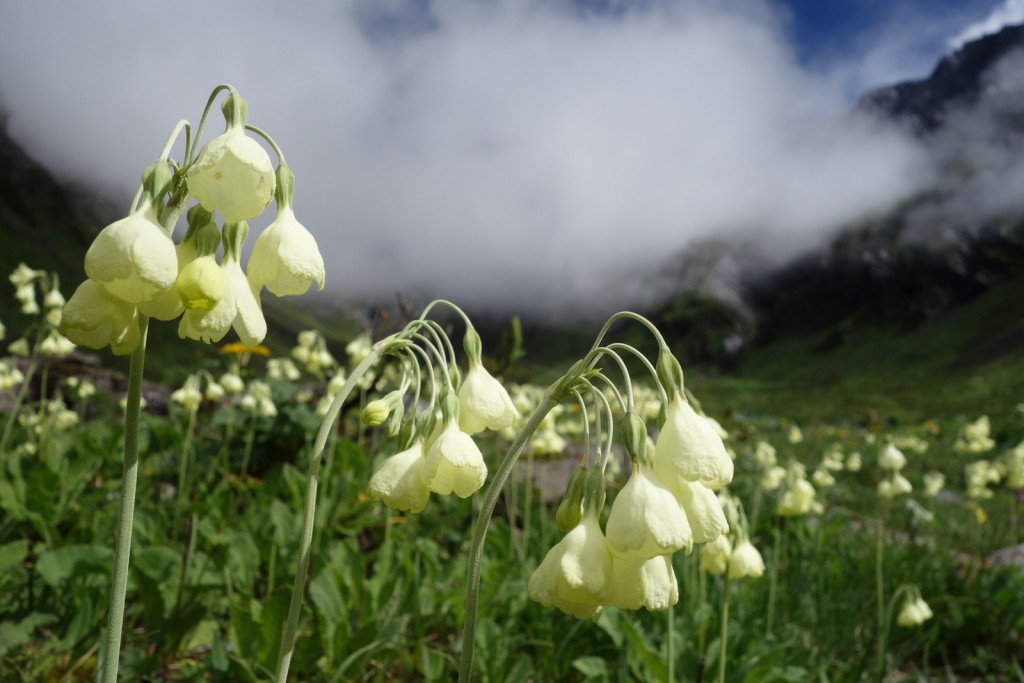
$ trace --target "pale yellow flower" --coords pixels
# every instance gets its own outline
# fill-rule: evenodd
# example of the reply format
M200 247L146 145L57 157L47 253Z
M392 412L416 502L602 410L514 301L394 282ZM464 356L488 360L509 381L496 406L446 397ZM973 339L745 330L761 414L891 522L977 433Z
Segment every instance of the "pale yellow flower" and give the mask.
M178 273L178 264L174 243L158 221L155 208L147 198L133 214L106 227L99 233L86 253L84 270L90 279L103 285L108 292L125 302L135 304L153 300L172 285Z
M442 427L440 432L428 445L424 464L421 474L422 483L431 490L442 495L447 495L453 493L462 498L468 497L481 488L486 478L487 468L480 451L471 437L460 430L456 422L450 420Z
M100 284L92 280L86 280L76 290L63 309L60 331L73 343L93 349L100 349L110 344L113 354L120 355L131 353L138 345L141 339L136 307L113 295Z
M692 549L693 533L686 515L673 493L663 484L649 467L643 464L636 464L629 479L613 502L606 529L609 548L617 555L632 555L646 559L660 555L670 554L683 548L687 553Z
M459 425L462 430L471 435L487 429L499 431L508 427L520 416L504 386L496 379L480 363L472 362L458 392L459 408Z
M656 442L654 462L654 471L665 484L674 490L681 490L684 482L698 481L710 488L718 489L732 481L734 467L720 436L708 420L697 414L680 393L672 399L667 409L667 419Z
M400 510L416 513L421 512L426 506L429 500L430 490L422 481L422 473L425 463L422 441L417 440L411 447L384 460L371 477L368 487L370 497L382 501L390 507Z
M208 211L218 210L227 224L251 219L260 214L269 203L274 194L276 179L269 155L259 143L246 135L242 126L229 126L226 131L209 142L201 151L196 161L188 170L187 179L189 193Z
M729 558L728 574L729 578L741 578L746 577L757 578L763 575L765 567L761 554L747 538L737 544Z
M279 206L276 218L259 236L255 242L248 264L247 275L255 290L259 291L265 285L269 291L277 296L302 295L315 281L319 291L323 289L325 281L324 262L314 238L310 232L296 220L291 206Z
M611 601L614 593L613 575L613 560L594 510L590 509L584 515L582 521L548 552L540 565L531 575L528 582L528 593L532 599L547 607L554 606L567 613L578 618L597 618L604 606Z
M622 557L613 555L612 570L613 595L611 604L621 609L637 610L642 607L652 611L662 611L678 602L678 585L670 555L662 555L647 559L636 556L628 556Z

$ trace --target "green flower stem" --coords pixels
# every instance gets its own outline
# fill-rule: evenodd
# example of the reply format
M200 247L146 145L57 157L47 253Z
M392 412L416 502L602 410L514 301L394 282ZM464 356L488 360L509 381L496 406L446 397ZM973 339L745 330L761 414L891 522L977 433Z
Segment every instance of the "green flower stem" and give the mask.
M517 461L546 415L559 403L549 390L513 442L490 482L486 491L481 511L474 526L470 554L462 648L458 679L460 683L467 683L471 680L474 652L484 543L490 520L499 497Z
M778 573L781 562L781 542L784 531L788 529L786 522L786 518L783 517L774 531L774 537L771 568L766 624L766 637L770 637L772 633L773 621L775 609L778 579Z
M883 573L884 543L884 519L881 514L877 521L876 550L876 585L878 632L878 669L880 677L884 677L885 666L886 628Z
M718 675L717 679L718 683L724 683L727 653L728 622L729 618L729 599L731 579L730 579L727 572L724 577L722 607L720 637L720 647L718 667Z
M125 417L124 457L119 516L110 604L108 614L101 683L116 683L118 670L133 527L139 458L138 449L138 437L141 406L141 392L149 319L144 317L140 321L141 341L131 355Z
M174 515L172 523L172 539L177 538L182 510L187 498L186 487L189 461L190 457L191 443L195 429L198 407L189 411L189 419L186 431L179 470L178 486L176 494L176 502Z
M352 372L332 402L317 434L308 470L302 529L299 549L298 562L289 609L281 642L275 679L277 683L283 683L287 681L291 658L294 653L295 641L306 577L308 570L314 523L316 516L318 477L321 461L327 440L346 400L358 381L380 356L379 343Z
M6 449L9 441L13 426L16 420L31 384L31 381L39 367L37 348L42 338L42 332L37 337L29 360L29 364L9 415L0 443L0 457L6 454Z
M674 660L675 656L674 649L674 604L670 602L666 614L666 623L667 627L666 638L666 652L667 670L666 679L668 683L672 683L675 679L674 674Z

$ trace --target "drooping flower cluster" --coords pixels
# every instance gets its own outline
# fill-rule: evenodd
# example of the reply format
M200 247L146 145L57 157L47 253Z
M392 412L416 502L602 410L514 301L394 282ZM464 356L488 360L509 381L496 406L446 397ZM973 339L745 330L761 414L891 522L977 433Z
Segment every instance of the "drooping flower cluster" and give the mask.
M901 473L902 468L906 465L906 456L892 443L887 443L879 452L878 460L880 468L887 473L883 479L879 481L877 491L880 498L887 501L892 499L899 495L910 493L913 489L912 484Z
M933 617L933 613L930 607L921 595L919 590L914 585L907 594L897 618L897 624L902 627L911 628L922 624Z
M402 370L398 389L366 405L363 415L363 422L372 426L383 425L390 436L397 437L397 452L383 461L374 472L368 486L369 495L393 508L405 511L420 512L426 507L431 493L469 497L483 486L488 470L481 452L471 435L487 429L500 431L518 418L518 413L503 385L483 367L480 338L467 319L467 329L463 342L469 366L466 376L461 378L453 366L455 359L445 352L451 346L442 342L440 328L421 318L412 323L402 332L379 343L380 351L400 357ZM425 384L431 393L431 399L425 408L419 404L420 388ZM364 350L353 346L352 355L360 363L372 352L372 346ZM418 413L406 419L406 396L411 388L415 394L407 406ZM415 343L435 334L436 343L427 343L425 349Z
M796 461L791 461L786 472L786 484L778 503L776 513L781 516L800 516L808 514L819 514L822 510L821 503L816 500L816 489L806 477L806 471L802 464Z
M13 355L27 357L35 353L45 356L59 358L66 357L75 350L76 345L58 330L65 300L60 291L58 274L34 269L21 262L9 276L9 280L15 288L15 297L21 305L21 313L38 318L24 329L23 336L10 344L9 349ZM43 308L38 307L37 290L42 296ZM6 333L4 326L0 323L0 340Z
M170 142L159 160L144 172L140 199L127 216L102 229L84 258L87 278L64 306L60 329L75 343L95 349L109 346L116 355L130 354L141 342L141 324L147 317L167 321L178 319L178 336L209 342L219 342L233 328L245 345L257 345L267 333L259 296L263 286L278 296L301 294L313 283L324 288L324 264L314 239L295 219L292 204L294 177L278 150L279 162L276 172L266 151L256 140L246 135L246 104L233 89L222 107L227 124L225 132L210 140L193 160L194 148L187 149L181 167L169 158ZM278 217L255 241L247 273L242 266L242 254L249 232L247 221L257 217L276 196ZM188 212L188 230L177 245L172 238L178 216L190 197L198 202ZM218 264L216 254L222 245L223 256ZM214 215L219 214L224 225L218 226Z
M981 453L989 451L995 447L995 442L990 436L990 423L988 415L983 415L975 421L967 424L960 430L957 440L954 445L955 450L967 453Z
M527 588L532 599L580 618L596 618L607 604L626 609L664 610L678 600L678 586L670 557L677 551L691 552L694 543L708 543L720 538L729 526L713 490L730 483L734 468L718 430L710 420L696 412L682 391L682 371L666 348L659 360L659 377L668 400L664 410L665 420L653 448L649 446L646 422L630 402L626 403L622 425L623 442L632 462L632 474L613 501L604 532L598 519L605 500L606 468L582 466L572 478L556 518L567 535L553 547L531 576ZM603 464L609 462L606 448Z
M740 502L724 489L719 495L725 515L729 523L728 531L713 542L706 545L701 549L700 570L713 574L727 574L729 579L748 578L759 578L764 574L765 568L763 557L749 539L749 530Z

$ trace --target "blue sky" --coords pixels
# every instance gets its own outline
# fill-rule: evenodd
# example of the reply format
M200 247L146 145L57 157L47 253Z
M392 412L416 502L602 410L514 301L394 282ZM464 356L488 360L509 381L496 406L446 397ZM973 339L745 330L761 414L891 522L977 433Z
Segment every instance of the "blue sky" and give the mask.
M418 291L502 309L541 302L554 313L590 308L598 313L658 297L661 284L648 275L702 242L722 238L765 259L781 261L826 243L839 229L878 214L928 185L935 170L926 149L904 131L852 114L852 103L868 88L926 75L956 38L1024 19L1024 0L364 0L281 3L277 0L179 0L167 2L39 0L5 4L0 12L0 63L20 66L0 71L0 100L11 135L56 172L127 206L139 177L178 119L197 120L211 88L231 82L249 102L250 121L277 138L297 176L296 215L319 239L328 267L327 288L339 294L389 300L395 291Z

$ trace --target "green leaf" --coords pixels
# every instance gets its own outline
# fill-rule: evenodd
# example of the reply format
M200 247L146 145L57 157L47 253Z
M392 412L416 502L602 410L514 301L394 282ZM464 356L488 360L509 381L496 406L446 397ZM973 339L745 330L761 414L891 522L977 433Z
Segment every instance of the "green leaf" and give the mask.
M39 553L36 569L42 577L45 582L52 586L57 586L73 575L79 575L89 573L109 573L113 564L114 554L113 550L107 546L95 545L70 545L51 550L45 549Z
M21 539L0 546L0 574L21 564L28 555L29 544L27 539Z
M0 655L3 655L25 644L30 640L35 629L40 626L56 620L55 616L50 614L32 613L19 622L4 621L0 623Z
M587 656L578 658L572 662L573 668L584 674L588 680L609 680L610 673L606 659L595 656Z

